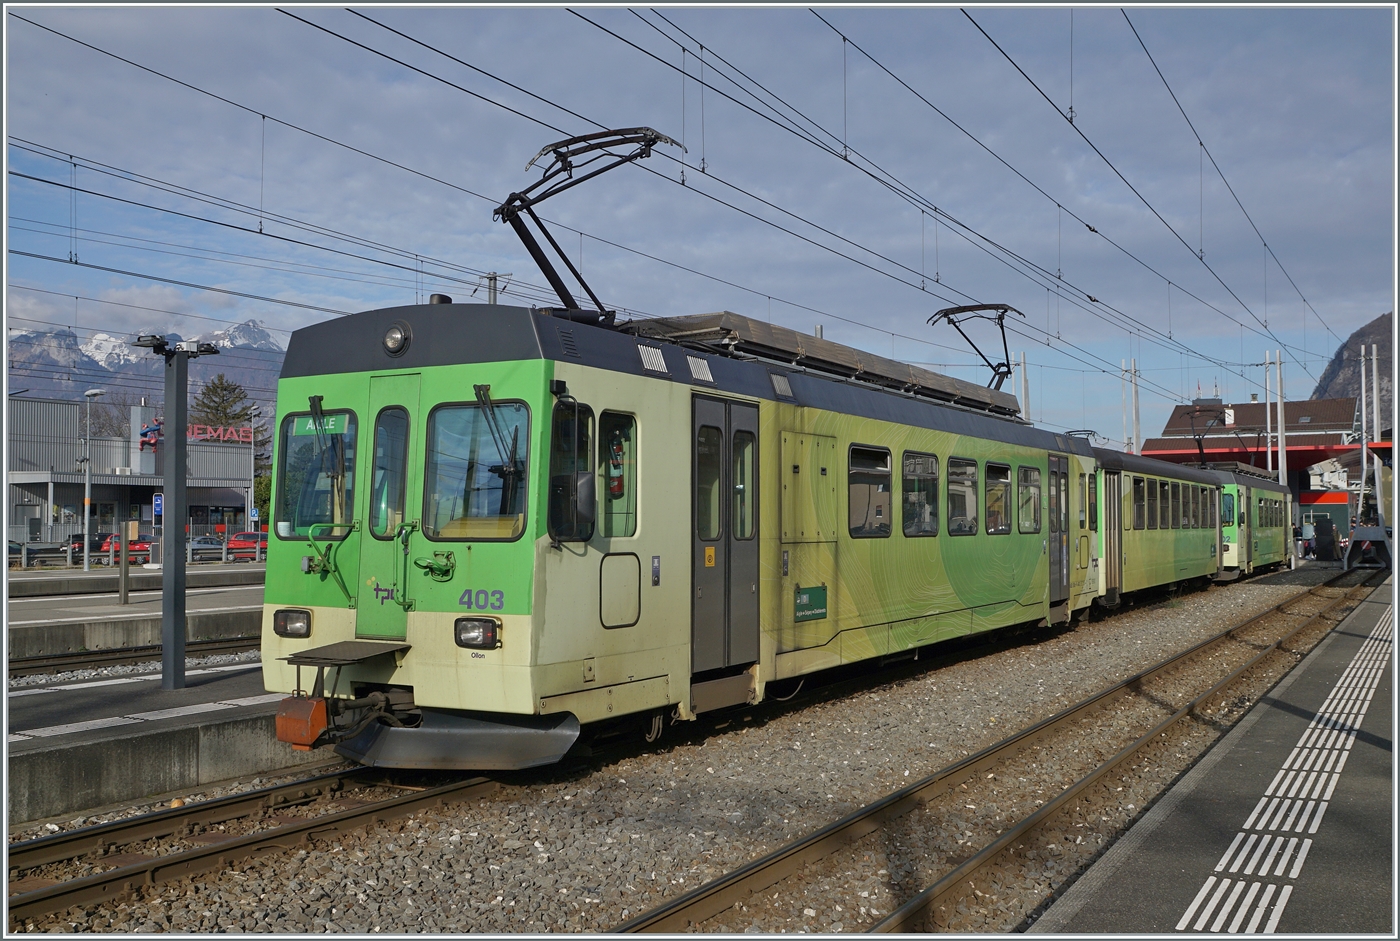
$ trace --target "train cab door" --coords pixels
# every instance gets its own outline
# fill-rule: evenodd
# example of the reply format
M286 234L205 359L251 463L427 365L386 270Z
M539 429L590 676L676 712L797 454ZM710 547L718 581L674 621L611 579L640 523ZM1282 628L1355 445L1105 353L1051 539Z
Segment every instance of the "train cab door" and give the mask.
M1066 456L1051 454L1049 458L1049 550L1050 608L1067 604L1069 597L1069 529L1070 515L1069 461ZM1052 621L1061 620L1052 615Z
M1102 532L1103 540L1104 588L1104 604L1111 607L1119 603L1122 586L1122 504L1121 475L1118 471L1105 471L1103 475L1104 485Z
M1255 545L1254 536L1254 523L1253 490L1247 486L1240 485L1238 492L1237 522L1238 542L1238 550L1240 554L1240 571L1246 574L1251 573Z
M356 617L356 638L403 640L406 636L406 617L412 601L407 595L410 545L417 514L410 516L409 508L421 506L421 476L409 474L411 433L419 407L419 374L371 376L370 383L368 456L367 511L360 517L362 529L360 575L364 583L359 589Z
M756 662L759 655L758 556L758 412L756 406L696 396L693 402L692 469L693 521L692 674L697 674Z

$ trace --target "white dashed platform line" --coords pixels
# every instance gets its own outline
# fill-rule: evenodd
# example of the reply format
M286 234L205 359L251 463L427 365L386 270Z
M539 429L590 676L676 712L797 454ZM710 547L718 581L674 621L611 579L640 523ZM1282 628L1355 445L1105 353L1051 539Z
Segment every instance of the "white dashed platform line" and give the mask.
M270 693L210 703L202 703L123 716L109 717L9 734L6 738L8 742L24 741L35 738L44 738L84 731L200 714L274 702L284 698L284 693Z
M1257 866L1259 878L1282 877L1297 879L1314 840L1291 834L1317 834L1355 738L1390 657L1393 640L1393 609L1388 608L1333 688L1213 871L1253 876ZM1263 921L1262 933L1274 933L1293 890L1293 885L1254 882L1246 888L1246 880L1210 875L1177 924L1176 930L1221 932L1233 911L1228 933L1255 933ZM1240 928L1256 896L1260 898L1246 926ZM1277 901L1269 905L1277 891Z

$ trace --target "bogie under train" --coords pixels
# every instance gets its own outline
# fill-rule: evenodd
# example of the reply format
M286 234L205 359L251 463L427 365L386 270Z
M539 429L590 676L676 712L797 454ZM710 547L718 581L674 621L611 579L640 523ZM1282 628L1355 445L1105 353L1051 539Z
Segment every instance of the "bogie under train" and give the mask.
M367 312L295 332L280 378L262 651L266 687L291 694L278 714L279 737L302 748L328 744L364 763L406 767L492 769L528 767L559 760L586 725L634 715L660 722L765 699L770 683L1022 622L1063 623L1093 604L1115 606L1126 592L1198 578L1227 579L1287 557L1288 491L1263 479L1193 469L1100 449L1026 424L1008 395L729 313L606 326L514 307L437 303Z

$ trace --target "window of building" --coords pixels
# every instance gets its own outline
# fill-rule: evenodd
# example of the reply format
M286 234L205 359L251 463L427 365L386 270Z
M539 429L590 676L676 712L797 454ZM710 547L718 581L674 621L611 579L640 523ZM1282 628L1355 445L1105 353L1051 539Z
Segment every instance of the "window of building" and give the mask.
M752 539L755 533L758 495L756 468L756 443L754 433L747 431L738 431L734 433L733 450L732 496L733 506L732 531L735 539Z
M1158 529L1158 488L1156 482L1148 480L1146 490L1146 529L1153 530Z
M848 489L848 525L850 536L857 538L882 538L891 535L891 508L892 478L891 455L888 449L852 445L849 452Z
M529 431L529 411L523 402L496 401L489 412L476 403L438 406L429 415L427 423L423 531L428 538L438 540L512 540L523 534L525 524Z
M978 470L976 461L950 458L947 463L947 527L950 535L971 535L977 533L977 494Z
M1142 477L1133 476L1132 481L1133 513L1133 530L1141 530L1145 528L1146 520L1146 483Z
M600 463L603 467L601 528L603 537L629 537L635 535L637 526L638 489L636 420L632 415L604 411L599 418Z
M1041 529L1042 500L1041 493L1041 473L1038 468L1022 466L1018 468L1018 532L1023 533L1039 533Z
M937 497L938 493L939 460L936 455L917 452L904 451L902 463L902 526L904 535L909 537L934 536L938 534L939 522Z
M986 467L985 501L986 513L986 533L991 534L1010 534L1012 525L1011 516L1011 466L987 462Z

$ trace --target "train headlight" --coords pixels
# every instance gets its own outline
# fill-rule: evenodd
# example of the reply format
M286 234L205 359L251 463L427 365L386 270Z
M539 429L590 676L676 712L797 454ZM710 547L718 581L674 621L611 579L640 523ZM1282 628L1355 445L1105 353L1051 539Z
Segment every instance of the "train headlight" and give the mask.
M408 347L411 341L411 332L408 325L401 321L397 321L387 329L383 339L383 347L390 356L396 357L402 355Z
M280 609L274 612L274 619L273 628L276 635L289 638L308 638L311 631L311 613L303 609Z
M457 618L454 627L455 642L458 646L473 649L495 649L500 647L500 624L495 619L472 617Z

